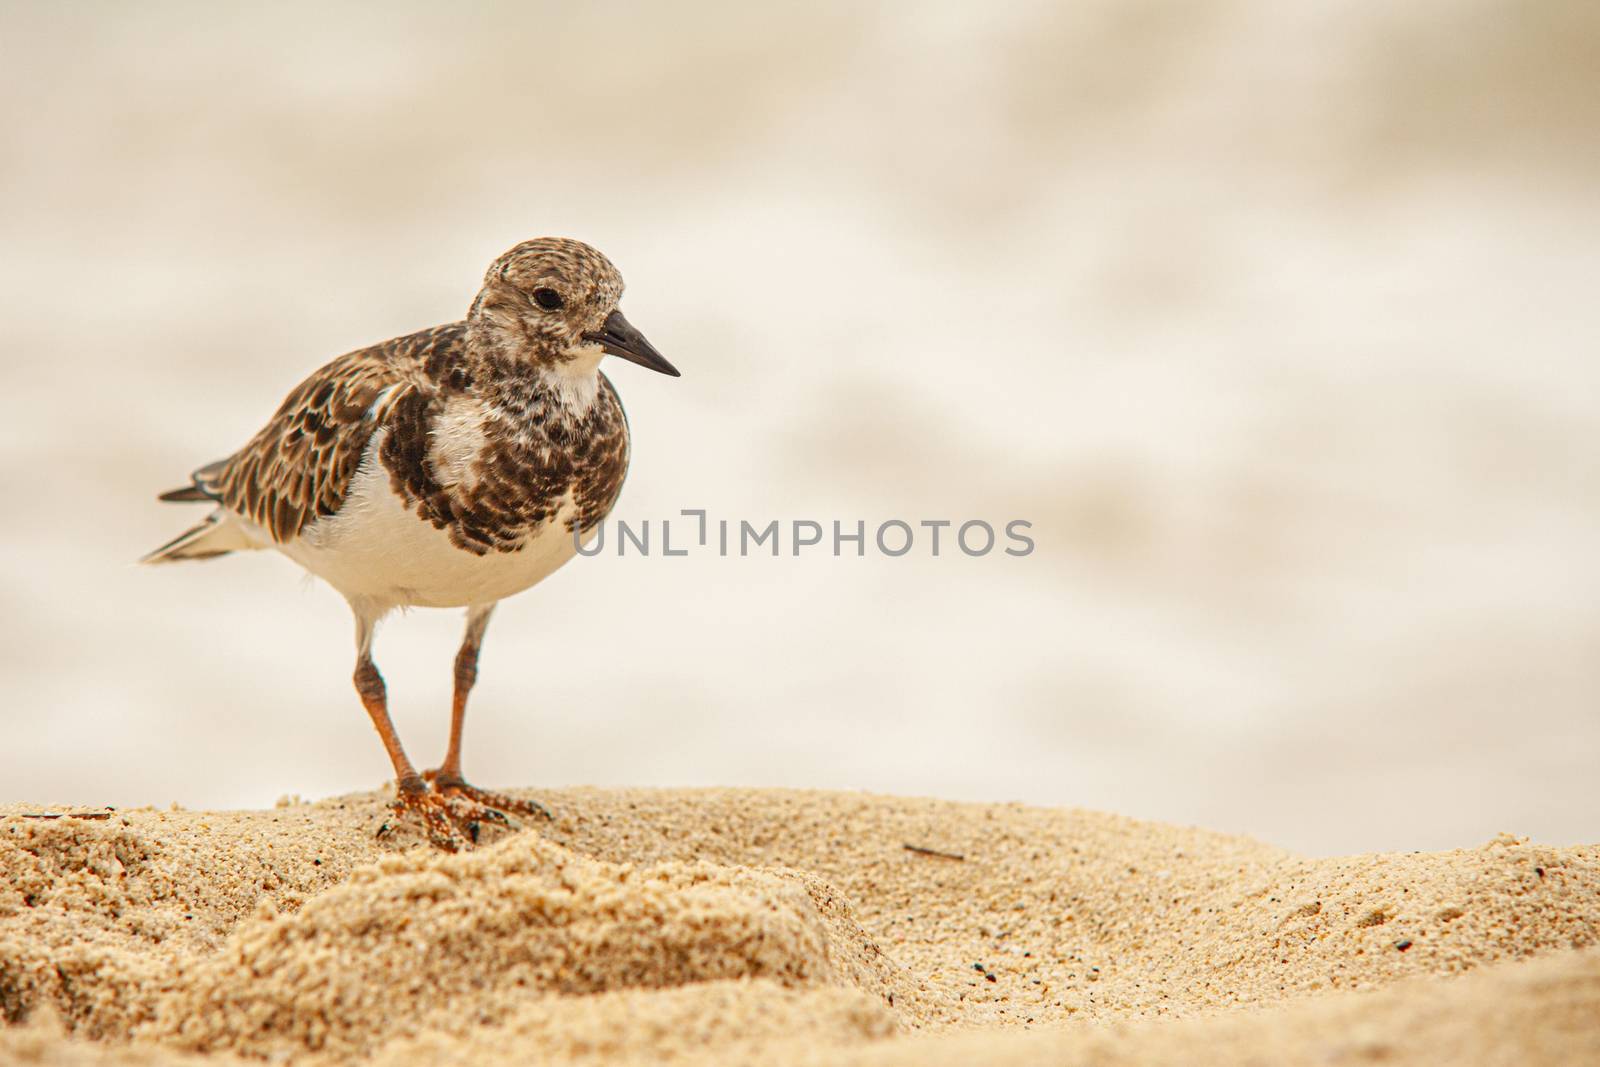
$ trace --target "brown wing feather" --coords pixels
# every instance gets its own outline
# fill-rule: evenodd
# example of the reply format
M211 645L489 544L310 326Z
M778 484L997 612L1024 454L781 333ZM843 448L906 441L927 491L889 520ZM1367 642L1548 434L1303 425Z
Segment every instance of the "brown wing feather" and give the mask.
M308 523L338 511L371 436L402 397L416 390L430 388L424 366L428 359L448 358L460 345L463 326L459 323L400 338L341 356L314 373L293 390L266 425L238 453L195 471L193 489L260 525L280 544L295 538Z

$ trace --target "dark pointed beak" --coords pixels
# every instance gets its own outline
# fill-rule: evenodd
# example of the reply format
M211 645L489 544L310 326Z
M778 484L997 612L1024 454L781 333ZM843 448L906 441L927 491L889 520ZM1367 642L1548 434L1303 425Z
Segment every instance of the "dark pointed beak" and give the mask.
M622 314L618 309L609 315L600 331L586 334L584 339L601 344L605 352L622 358L661 373L676 377L681 375Z

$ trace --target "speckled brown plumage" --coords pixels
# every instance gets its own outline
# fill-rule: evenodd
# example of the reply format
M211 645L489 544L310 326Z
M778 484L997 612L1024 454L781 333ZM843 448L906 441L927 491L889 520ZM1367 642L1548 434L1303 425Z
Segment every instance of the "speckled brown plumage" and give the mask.
M434 387L423 371L428 357L440 351L460 350L465 324L456 323L413 334L341 356L315 372L292 391L265 426L238 453L194 472L195 488L267 530L277 543L289 541L314 519L336 513L344 502L346 490L372 435L407 397Z
M564 526L567 531L592 529L607 515L619 495L628 464L627 421L615 389L602 374L596 402L579 418L565 416L550 390L517 375L513 368L483 368L464 387L429 385L407 391L389 406L386 435L378 453L393 489L423 520L448 533L455 546L472 553L519 550L528 535L554 519L560 502L570 494L577 508ZM430 461L433 428L450 396L478 393L506 416L502 424L517 428L488 436L465 484L445 485L439 480Z
M620 492L628 461L627 423L618 395L604 375L595 404L572 418L537 372L544 366L570 359L567 348L539 348L547 338L514 315L517 290L506 283L529 252L549 254L550 240L520 245L494 264L467 320L435 327L340 356L317 371L292 391L263 429L234 455L196 470L192 486L162 494L165 500L213 499L266 530L277 543L290 541L315 519L337 513L373 433L387 429L379 454L394 488L423 520L449 533L453 543L470 553L517 550L529 532L552 518L556 504L570 492L579 509L566 526L590 530L608 514ZM478 395L505 415L477 462L473 487L440 484L429 462L433 424L451 395ZM588 272L598 277L588 288L603 300L620 296L620 278L585 245L562 261L558 277L571 287ZM514 331L494 331L479 325L498 318L514 324Z

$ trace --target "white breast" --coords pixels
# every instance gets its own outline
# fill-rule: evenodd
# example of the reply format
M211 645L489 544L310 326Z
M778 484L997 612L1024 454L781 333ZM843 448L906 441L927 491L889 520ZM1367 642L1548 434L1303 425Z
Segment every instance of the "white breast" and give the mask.
M515 552L493 551L480 556L454 546L447 533L422 519L395 494L378 453L387 430L380 430L371 437L340 511L309 524L294 541L278 547L286 555L339 590L359 609L380 613L401 606L455 607L490 603L531 587L575 556L577 547L565 521L575 512L570 494L562 500L554 515Z

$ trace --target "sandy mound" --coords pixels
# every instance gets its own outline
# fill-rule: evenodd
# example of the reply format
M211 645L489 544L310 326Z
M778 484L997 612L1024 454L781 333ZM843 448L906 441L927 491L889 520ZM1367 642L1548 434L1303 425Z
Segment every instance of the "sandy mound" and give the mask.
M1570 951L1600 942L1600 847L1546 848L1503 837L1477 850L1308 860L1244 839L1090 813L789 791L572 791L537 794L559 818L456 856L435 855L403 832L377 836L385 814L379 793L243 813L128 811L96 817L31 818L56 811L13 806L0 815L0 1035L0 1057L55 1063L215 1061L234 1056L347 1063L652 1062L667 1057L906 1062L1091 1057L1162 1061L1272 1047L1282 1059L1361 1040L1403 1054L1408 1030L1490 1054L1481 1026L1563 1035L1546 1060L1600 1032L1600 956ZM1447 981L1442 977L1536 955L1550 956Z
M180 993L159 1006L150 1034L183 1047L263 1054L324 1050L343 1056L369 1054L388 1041L425 1030L463 1033L498 1024L536 992L566 995L691 985L719 979L770 978L787 985L876 983L868 971L836 965L836 956L859 957L868 942L860 928L841 914L828 923L798 877L706 865L665 864L639 869L583 858L526 833L474 854L442 857L389 857L305 904L296 915L276 915L267 910L242 922L222 951L188 970Z

